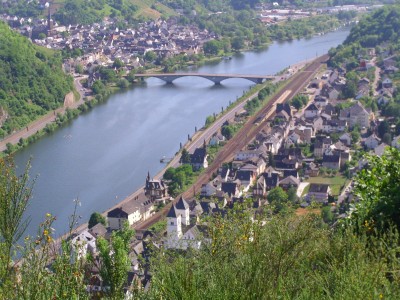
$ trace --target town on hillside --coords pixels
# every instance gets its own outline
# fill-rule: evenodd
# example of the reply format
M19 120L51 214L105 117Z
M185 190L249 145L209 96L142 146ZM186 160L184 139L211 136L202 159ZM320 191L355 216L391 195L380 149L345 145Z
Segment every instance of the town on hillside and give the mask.
M372 47L360 54L358 67L353 71L358 77L352 98L345 98L351 80L343 68L325 68L297 95L288 102L276 105L275 113L266 126L260 129L255 139L243 149L235 154L233 160L221 166L213 178L199 190L194 198L185 199L181 196L171 206L165 218L147 230L137 231L131 249L132 266L129 278L136 278L144 287L149 284L150 277L139 261L139 257L150 255L145 251L150 247L185 250L189 248L199 249L209 241L206 218L215 215L224 216L237 205L250 202L251 210L255 218L268 212L277 213L290 207L300 214L317 209L323 211L324 220L330 224L348 216L350 207L357 201L352 192L353 188L352 177L366 165L365 153L381 156L387 147L391 146L400 149L399 127L383 114L381 108L391 101L396 88L391 78L398 70L397 55L383 48L379 54ZM95 238L99 236L107 236L114 230L121 229L125 222L136 228L172 200L168 186L174 184L170 179L153 179L148 173L143 191L128 202L107 213L107 226L98 224L74 238L86 243L85 250L96 254ZM210 148L224 145L230 137L222 127L243 123L248 113L244 110L225 123L207 142L192 153L184 153L180 163L194 170L201 170L208 167ZM102 288L100 284L94 290Z

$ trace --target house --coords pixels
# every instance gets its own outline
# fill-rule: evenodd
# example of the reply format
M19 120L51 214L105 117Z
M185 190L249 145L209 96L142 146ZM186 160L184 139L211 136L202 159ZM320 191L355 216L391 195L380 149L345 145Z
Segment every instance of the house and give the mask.
M314 156L318 158L323 156L324 153L326 149L328 149L331 144L332 144L332 139L331 141L330 137L317 137L314 144Z
M374 154L378 156L382 156L383 155L386 148L390 146L386 145L388 144L382 143L374 149Z
M123 205L112 210L107 213L107 217L108 223L110 230L114 230L121 229L124 222L127 222L130 226L141 220L145 220L151 216L155 211L154 203L158 200L156 199L152 199L145 195L145 193L140 193L128 202L123 204Z
M297 191L297 189L300 184L300 180L297 178L293 176L289 176L280 181L278 185L282 188L282 189L287 190L292 187L294 187Z
M226 138L220 133L215 133L212 137L209 142L209 145L212 146L218 145L226 140Z
M259 158L263 153L262 151L258 150L245 150L237 152L234 159L236 160L243 161L253 158Z
M340 169L341 161L341 157L340 153L336 153L332 155L328 155L324 154L322 163L323 167L325 167L331 169L338 170Z
M311 183L309 189L306 199L309 201L316 201L322 203L324 203L328 202L328 198L331 193L331 190L328 184L319 184Z
M364 140L364 146L368 149L374 149L379 145L380 141L381 141L379 137L377 137L374 133L372 134Z
M385 78L382 82L382 87L385 88L392 88L393 86L392 80L388 78Z
M278 186L279 182L279 173L275 171L271 170L273 169L271 167L268 172L262 174L262 176L265 180L266 190L270 190Z
M354 127L355 125L359 125L362 129L363 127L367 128L369 127L371 116L370 112L367 111L359 101L358 100L355 104L348 108L344 109L340 111L339 119L345 121L349 124L350 127Z
M190 155L190 163L192 166L194 170L198 170L202 168L207 168L208 166L208 162L207 160L208 156L206 147L205 142L202 148L196 148L193 154Z
M260 176L260 177L257 181L253 189L253 195L256 199L258 197L256 196L263 197L267 194L266 193L267 190L266 183L264 176Z
M228 194L229 197L240 197L242 193L241 190L241 185L240 181L236 180L235 181L227 182L223 182L221 185L221 191L227 194Z
M319 174L319 168L314 162L310 162L312 163L307 164L304 175L306 176L313 177L317 177Z
M304 111L304 115L306 119L311 119L319 115L320 111L320 109L313 103L311 103Z
M247 192L252 185L254 184L256 177L256 172L249 170L243 170L241 169L236 172L236 179L239 180L240 180L244 192Z
M154 200L159 200L163 198L168 197L168 188L166 184L165 184L163 180L160 180L150 179L150 174L148 173L145 184L144 190L145 194L149 199Z
M283 139L283 134L282 136L280 132L275 132L267 137L263 144L267 152L270 152L274 154L278 152L278 151L281 146Z
M210 197L216 194L216 193L218 189L210 182L206 184L202 184L200 196L203 197Z
M107 213L107 217L108 223L110 230L117 230L122 229L123 222L128 222L129 226L141 220L142 216L140 206L134 199L129 202L124 204L123 206L115 208Z
M399 149L400 149L400 135L395 137L394 137L392 141L391 146L396 148Z
M72 237L71 241L72 251L74 251L77 256L77 259L84 258L89 251L91 254L95 254L97 252L96 239L89 231L85 230L84 231Z
M351 134L347 132L343 134L339 137L339 141L340 141L345 144L345 145L350 146L352 141Z

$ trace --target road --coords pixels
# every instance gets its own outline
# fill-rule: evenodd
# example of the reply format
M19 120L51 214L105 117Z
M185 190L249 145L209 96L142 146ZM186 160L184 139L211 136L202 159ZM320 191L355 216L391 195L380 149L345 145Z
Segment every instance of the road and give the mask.
M83 88L80 81L88 76L83 76L74 78L74 82L76 89L79 93L80 97L79 101L75 101L72 105L66 105L48 113L37 120L33 122L26 127L20 130L15 132L4 139L0 141L0 153L7 149L7 144L10 143L14 145L18 143L21 138L25 139L35 134L40 130L44 128L48 124L54 122L58 113L63 114L67 108L76 108L83 103L83 99L84 95Z
M241 150L253 140L262 128L267 125L271 116L273 116L275 112L275 107L277 103L281 103L294 96L302 89L306 86L320 68L328 59L328 55L324 55L314 60L306 67L298 73L293 76L292 78L260 111L248 120L237 134L219 151L214 160L204 172L200 175L196 181L187 191L181 195L188 200L194 196L194 191L200 191L202 185L207 183L213 175L217 172L219 167L221 167L223 163L231 161L236 153ZM166 215L172 204L171 203L162 210L151 217L147 220L137 225L135 229L138 231L143 231L161 219ZM254 126L255 120L261 118L264 120L259 124ZM200 145L204 141L199 138L198 145Z

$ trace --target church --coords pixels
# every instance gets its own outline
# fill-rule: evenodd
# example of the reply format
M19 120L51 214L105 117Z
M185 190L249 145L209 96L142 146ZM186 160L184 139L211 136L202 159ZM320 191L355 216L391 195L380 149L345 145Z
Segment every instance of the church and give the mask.
M207 227L203 225L191 225L189 211L190 213L189 205L182 197L174 204L173 204L167 215L167 238L165 244L166 248L171 249L180 249L185 250L190 247L197 249L201 248L201 244L206 236Z

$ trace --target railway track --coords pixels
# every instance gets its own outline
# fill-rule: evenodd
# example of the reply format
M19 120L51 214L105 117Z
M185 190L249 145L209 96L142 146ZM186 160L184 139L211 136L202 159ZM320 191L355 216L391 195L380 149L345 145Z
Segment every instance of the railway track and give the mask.
M327 60L329 55L325 55L317 58L296 75L276 94L269 101L262 109L248 120L240 130L218 153L214 160L209 166L198 178L192 186L175 200L174 203L182 196L186 199L192 198L195 194L201 190L201 186L209 181L212 176L216 173L223 163L231 161L234 157L235 153L245 148L256 136L259 132L275 114L275 110L276 104L284 102L295 95L308 84L310 80ZM140 224L135 228L137 232L142 232L163 218L168 212L173 203L171 203L147 220ZM255 120L263 120L255 126Z

